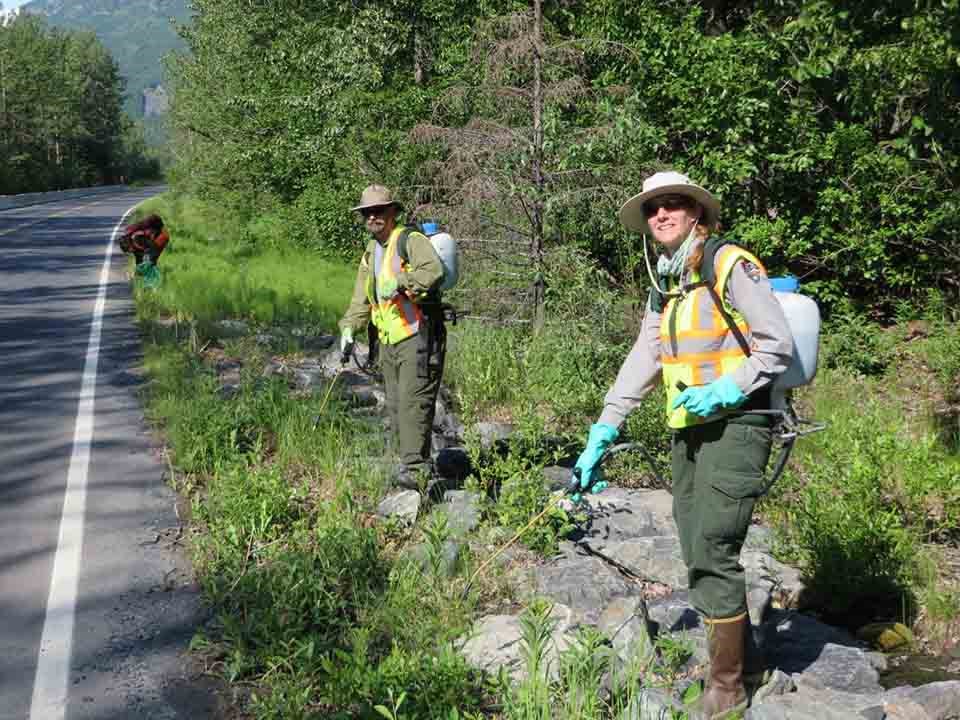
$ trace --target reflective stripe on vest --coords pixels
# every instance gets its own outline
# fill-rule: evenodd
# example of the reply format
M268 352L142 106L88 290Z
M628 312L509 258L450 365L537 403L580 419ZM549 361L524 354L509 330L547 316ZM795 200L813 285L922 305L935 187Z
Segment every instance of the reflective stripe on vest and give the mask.
M406 268L398 252L398 238L403 230L403 226L397 226L388 239L386 248L375 242L373 270L368 277L367 294L371 309L371 320L377 328L380 341L385 344L395 344L416 334L423 318L421 309L402 292L388 301L380 302L377 295L377 282L394 278Z
M703 418L689 412L683 407L673 410L672 404L681 391L677 387L678 380L689 386L704 385L738 368L747 358L718 309L706 287L698 287L680 297L670 298L663 312L660 329L662 372L666 390L666 409L669 427L678 429L703 423L716 418ZM727 281L737 262L745 260L763 268L757 258L742 248L732 245L725 245L719 249L715 258L716 277L714 288L724 307L749 343L751 339L750 331L741 314L729 305L725 295ZM692 273L691 284L701 281L699 273Z

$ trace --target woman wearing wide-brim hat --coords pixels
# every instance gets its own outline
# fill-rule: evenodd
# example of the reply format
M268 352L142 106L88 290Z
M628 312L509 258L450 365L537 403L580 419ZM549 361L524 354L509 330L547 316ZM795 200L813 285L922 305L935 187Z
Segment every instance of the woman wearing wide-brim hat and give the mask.
M706 622L710 660L706 688L693 717L721 718L747 706L743 682L745 639L748 626L744 571L739 558L756 500L762 491L764 470L771 450L772 436L768 415L750 415L749 409L770 409L770 385L788 367L794 344L782 308L775 298L762 263L748 251L717 237L720 202L708 191L677 171L657 172L643 182L643 191L625 202L618 213L623 226L651 238L661 251L655 270L646 259L652 286L639 336L605 398L604 409L590 431L588 443L577 462L583 488L590 488L601 456L615 440L626 417L661 380L665 383L667 424L672 430L673 509L688 575L691 602ZM606 486L600 481L593 492Z

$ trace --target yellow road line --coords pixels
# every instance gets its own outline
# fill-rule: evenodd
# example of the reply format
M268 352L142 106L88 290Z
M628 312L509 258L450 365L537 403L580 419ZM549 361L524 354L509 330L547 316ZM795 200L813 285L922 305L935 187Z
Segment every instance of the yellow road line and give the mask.
M66 209L57 213L52 214L40 219L29 222L4 231L0 231L0 237L10 234L29 227L43 223L50 219L58 217L75 211L84 209L100 202L100 199L86 204Z

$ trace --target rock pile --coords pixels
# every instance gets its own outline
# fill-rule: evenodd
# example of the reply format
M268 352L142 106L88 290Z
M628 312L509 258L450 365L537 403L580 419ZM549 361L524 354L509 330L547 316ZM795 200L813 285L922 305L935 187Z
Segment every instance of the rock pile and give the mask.
M672 638L692 649L687 669L694 673L706 660L706 637L700 619L687 600L687 579L671 509L672 497L664 490L633 490L611 487L601 494L587 496L580 509L587 519L551 560L510 574L521 597L550 599L554 626L547 659L549 671L555 674L559 657L581 627L594 626L608 637L620 663L654 657L657 646ZM851 635L800 612L805 590L800 572L772 557L770 531L753 525L741 556L747 579L749 613L755 637L766 657L766 682L755 688L746 720L960 720L960 680L884 690L878 676L886 667L886 657ZM336 377L342 399L359 412L381 414L385 399L378 380L353 364L342 370L337 350L327 354L290 363L277 360L266 366L265 375L281 374L302 391L324 392ZM501 668L515 678L523 677L520 616L497 614L478 618L472 633L460 642L461 651L472 665L496 674ZM454 572L464 543L480 523L480 498L466 491L446 491L432 512L444 515L450 535L440 553L445 572ZM470 473L469 457L463 447L464 427L452 412L448 396L443 391L437 403L433 442L439 472L456 484ZM626 720L666 717L677 708L681 687L644 690L639 703L622 717ZM385 498L378 508L380 517L413 524L423 510L420 493L402 490ZM481 423L474 429L485 451L507 444L513 428L501 423ZM544 482L551 491L562 488L569 477L569 468L546 468ZM409 550L410 559L423 564L428 554L424 545ZM226 336L234 336L243 329L230 325L218 329ZM314 339L313 348L329 348L333 338ZM646 591L652 586L660 589L655 598ZM365 352L359 347L358 360L365 363Z

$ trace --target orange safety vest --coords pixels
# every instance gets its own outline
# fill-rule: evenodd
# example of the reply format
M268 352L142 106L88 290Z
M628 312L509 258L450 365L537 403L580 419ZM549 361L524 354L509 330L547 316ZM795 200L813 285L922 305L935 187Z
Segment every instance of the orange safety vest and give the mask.
M423 319L423 313L418 304L414 302L402 291L388 301L380 302L376 291L378 280L392 279L407 269L407 263L400 256L398 249L398 239L405 228L398 226L392 231L385 248L378 242L374 243L373 269L368 276L366 292L371 309L371 320L377 329L380 341L386 344L395 344L416 334Z
M678 297L670 297L662 313L660 330L662 373L667 395L666 408L669 428L679 429L707 422L717 417L704 418L689 412L683 407L672 409L673 400L682 392L677 385L679 381L688 386L705 385L735 370L747 359L743 349L717 307L707 287L700 286ZM714 257L715 277L714 289L726 310L749 344L751 338L750 329L740 313L729 305L725 295L726 285L731 273L737 262L745 260L764 268L754 255L737 246L728 244L719 249ZM689 284L700 282L700 273L693 273ZM673 281L670 291L677 284Z

